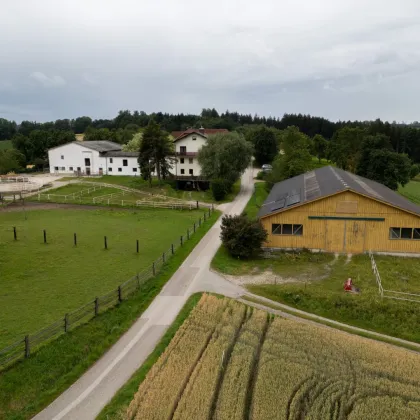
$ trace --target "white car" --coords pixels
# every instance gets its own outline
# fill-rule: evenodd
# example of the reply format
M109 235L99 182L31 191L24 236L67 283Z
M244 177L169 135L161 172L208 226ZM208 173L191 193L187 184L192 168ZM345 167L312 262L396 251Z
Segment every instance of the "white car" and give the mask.
M267 164L263 164L265 165L262 165L262 171L266 172L270 172L272 169L272 165Z

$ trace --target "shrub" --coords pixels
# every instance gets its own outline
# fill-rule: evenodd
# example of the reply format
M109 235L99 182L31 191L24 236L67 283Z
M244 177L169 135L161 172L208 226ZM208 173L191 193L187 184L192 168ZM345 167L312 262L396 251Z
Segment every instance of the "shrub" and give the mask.
M264 180L265 178L265 174L267 174L263 171L259 171L256 177L256 179L260 180Z
M249 220L246 214L232 216L228 215L223 217L221 225L221 239L228 252L233 256L239 258L248 258L255 254L260 249L262 244L267 238L267 233L259 221Z
M227 184L225 180L221 179L215 179L211 181L211 188L214 199L217 201L224 199L228 191Z

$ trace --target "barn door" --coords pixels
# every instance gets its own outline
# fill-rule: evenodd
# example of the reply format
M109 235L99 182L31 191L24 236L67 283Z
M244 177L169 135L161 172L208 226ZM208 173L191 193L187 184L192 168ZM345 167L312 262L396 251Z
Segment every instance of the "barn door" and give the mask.
M325 235L326 240L325 247L326 251L333 252L341 253L345 252L344 248L345 240L344 242L345 222L347 221L341 220L327 220L326 229L326 237Z
M354 221L350 220L346 220L345 233L345 252L355 254L364 252L364 242L365 236L366 222L360 220Z

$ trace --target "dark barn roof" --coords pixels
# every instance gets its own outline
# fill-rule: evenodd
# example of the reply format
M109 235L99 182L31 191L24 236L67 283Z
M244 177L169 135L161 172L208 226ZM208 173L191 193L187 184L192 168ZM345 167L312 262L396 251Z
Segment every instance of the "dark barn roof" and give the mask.
M101 153L101 156L106 157L134 157L138 158L139 154L139 152L121 151L109 151L107 152Z
M96 141L78 141L73 143L75 143L88 148L99 152L116 151L121 150L122 146L121 145L111 141L105 140L100 140Z
M260 209L257 217L264 217L273 213L287 210L291 207L344 191L352 191L372 198L413 213L420 215L420 207L405 198L387 187L379 183L331 166L326 166L297 176L275 184L272 189L269 195Z

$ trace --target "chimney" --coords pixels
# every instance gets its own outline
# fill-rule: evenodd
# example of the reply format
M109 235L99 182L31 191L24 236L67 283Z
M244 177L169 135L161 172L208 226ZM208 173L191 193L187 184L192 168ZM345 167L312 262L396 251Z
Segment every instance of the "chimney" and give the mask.
M205 134L205 130L204 127L201 126L198 131L200 131L198 132L204 135Z

